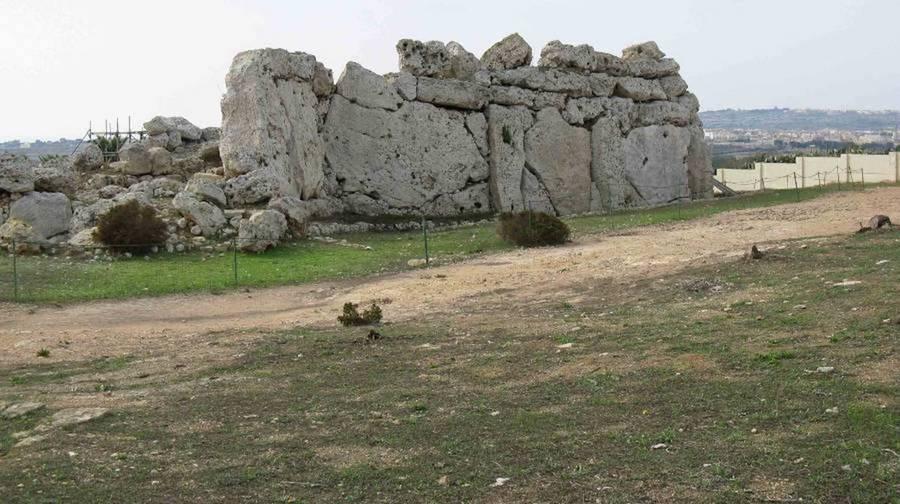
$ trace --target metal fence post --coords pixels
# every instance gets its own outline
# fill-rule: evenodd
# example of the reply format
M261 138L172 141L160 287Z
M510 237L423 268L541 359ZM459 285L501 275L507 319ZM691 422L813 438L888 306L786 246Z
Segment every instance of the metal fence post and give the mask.
M237 238L232 238L233 266L233 274L234 284L238 285L239 281L238 268L237 243Z
M795 171L793 175L794 176L794 180L795 190L797 198L798 203L801 200L799 188L797 177L797 173Z
M424 242L425 262L426 266L430 264L429 250L428 239L427 225L424 213L421 220L422 225Z
M864 170L862 167L861 170L861 190L865 190Z
M12 259L13 279L14 295L13 297L15 302L18 302L19 298L18 280L17 269L17 244L14 238L11 243L12 245Z

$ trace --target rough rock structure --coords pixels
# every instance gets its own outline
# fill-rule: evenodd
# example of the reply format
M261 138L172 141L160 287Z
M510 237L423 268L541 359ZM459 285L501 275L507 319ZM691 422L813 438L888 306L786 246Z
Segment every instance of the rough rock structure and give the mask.
M99 218L117 206L133 200L155 207L168 226L168 251L212 246L210 240L238 240L245 251L263 251L288 236L349 230L412 228L421 216L458 221L526 208L565 216L711 197L713 172L698 113L699 103L679 74L679 66L650 41L626 48L621 57L555 41L544 46L537 66L532 66L533 49L515 33L490 47L480 59L456 42L401 40L397 45L401 71L382 76L350 61L335 82L331 71L309 54L269 48L238 53L226 78L222 128L201 128L180 117L156 117L144 124L148 136L109 154L90 142L71 157L40 161L0 155L0 241L33 244L46 248L63 242L89 248Z
M289 215L313 215L293 208L315 202L317 218L403 216L462 217L529 208L565 215L662 204L711 196L711 165L698 115L699 104L679 74L679 66L651 42L628 47L620 57L596 51L589 45L570 46L554 40L542 50L538 66L531 66L532 48L516 33L491 46L480 60L456 42L401 40L397 46L401 71L383 77L351 61L333 86L329 72L309 54L267 49L239 53L227 78L228 91L223 103L222 157L228 182L225 191L235 204L259 205L278 199L278 209Z

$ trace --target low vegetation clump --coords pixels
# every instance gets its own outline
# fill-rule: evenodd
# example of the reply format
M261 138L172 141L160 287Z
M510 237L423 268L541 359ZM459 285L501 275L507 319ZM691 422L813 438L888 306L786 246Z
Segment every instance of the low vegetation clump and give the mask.
M556 217L542 212L526 211L515 213L504 213L500 215L498 233L503 240L525 247L531 247L563 244L569 240L571 233L570 229L563 221Z
M358 304L348 302L343 307L343 314L338 317L338 321L345 326L359 326L376 324L381 322L383 315L381 307L378 304L374 303L360 314L358 310Z
M129 202L112 208L109 212L98 219L98 224L93 236L95 240L107 246L116 247L117 251L124 252L143 252L164 243L167 237L166 225L158 215L154 208L135 201Z

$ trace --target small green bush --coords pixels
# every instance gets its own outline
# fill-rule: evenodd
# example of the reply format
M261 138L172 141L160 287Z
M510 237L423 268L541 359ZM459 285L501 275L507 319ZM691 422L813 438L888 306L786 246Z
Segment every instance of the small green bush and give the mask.
M568 241L570 237L570 230L566 224L556 217L542 212L526 211L515 213L502 213L499 218L498 234L504 240L525 247L530 247L562 244Z
M343 307L343 314L338 317L338 321L345 326L357 326L377 324L381 322L383 315L381 307L373 302L370 308L366 310L360 315L357 304L347 302Z
M166 225L159 217L154 208L133 200L115 207L99 218L97 228L93 234L94 239L107 246L115 247L117 252L145 252L156 246L163 244L167 237Z

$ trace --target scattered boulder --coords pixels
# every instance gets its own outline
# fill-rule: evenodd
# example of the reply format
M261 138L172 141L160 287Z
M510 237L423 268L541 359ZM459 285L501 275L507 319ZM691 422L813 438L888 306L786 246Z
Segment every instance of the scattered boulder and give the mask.
M241 250L249 252L262 252L277 245L280 239L284 236L288 229L287 220L282 213L272 210L263 210L254 213L250 218L241 222L238 237L239 246Z
M71 166L67 161L62 163L43 163L34 169L34 187L35 191L44 192L55 192L64 193L69 195L73 194L77 188L77 177Z
M196 126L186 119L182 117L168 117L158 116L143 124L144 128L150 136L154 135L167 134L175 131L179 136L181 140L196 141L200 141L203 136L203 130Z
M450 54L443 43L436 41L425 42L409 39L401 39L396 46L399 57L399 69L415 76L436 77L447 75L451 70L452 66Z
M630 46L624 49L621 57L626 60L645 58L656 60L664 59L665 55L659 48L656 42L652 41L648 41Z
M172 201L173 206L177 210L185 217L200 227L202 235L208 237L215 236L226 224L225 216L220 208L210 203L201 200L194 194L190 192L179 192Z
M216 142L220 140L221 136L221 128L217 127L208 127L202 129L201 139L205 142Z
M34 190L34 163L25 157L13 155L0 155L0 190L10 193L24 193Z
M79 148L71 157L72 166L77 170L86 171L93 171L98 169L103 165L104 159L103 153L99 146L92 142L87 142L82 144Z
M199 199L206 202L211 203L221 208L227 207L227 199L225 193L219 184L202 178L194 178L185 186L185 191L190 192Z
M147 154L152 174L155 176L170 174L173 168L173 158L171 154L167 149L159 147L154 147L147 150ZM132 166L130 162L128 166Z
M517 33L513 33L495 44L487 50L481 58L481 62L486 69L493 70L507 70L530 65L532 61L532 49L528 43Z
M152 173L153 167L149 150L143 144L136 142L128 142L120 149L118 154L120 161L112 164L124 174L139 176Z
M14 403L6 407L0 414L4 419L15 419L43 409L46 407L43 403L33 402L23 402L19 403Z
M467 51L462 45L457 42L451 41L445 46L450 59L450 69L445 77L461 80L473 80L475 75L482 67L481 63L475 55Z
M45 240L69 231L69 223L72 216L72 208L69 198L63 193L30 192L10 205L9 217L8 221L18 221L28 225L33 231L36 238Z

